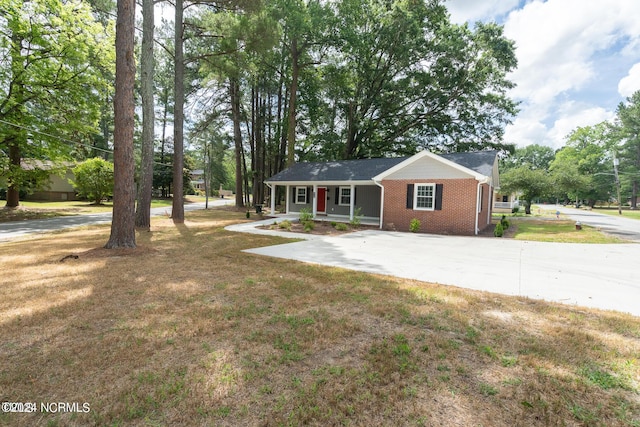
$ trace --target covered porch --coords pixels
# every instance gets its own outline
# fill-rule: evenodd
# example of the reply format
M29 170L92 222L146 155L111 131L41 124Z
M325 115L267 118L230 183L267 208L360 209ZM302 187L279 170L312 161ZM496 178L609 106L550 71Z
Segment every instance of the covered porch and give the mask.
M362 224L373 225L380 225L380 218L382 207L381 188L370 181L360 183L350 182L322 182L310 184L309 182L267 183L271 191L270 204L270 210L273 215L276 211L276 196L278 187L284 189L284 209L279 213L286 215L298 215L304 211L311 213L315 220L342 222L351 222L357 217Z

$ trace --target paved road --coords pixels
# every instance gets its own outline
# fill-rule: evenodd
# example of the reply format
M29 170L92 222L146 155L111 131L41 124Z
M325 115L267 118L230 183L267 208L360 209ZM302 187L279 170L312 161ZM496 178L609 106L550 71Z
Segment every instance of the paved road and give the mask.
M312 240L247 250L251 253L393 276L509 295L522 296L566 304L626 312L640 317L640 269L636 268L640 253L640 244L617 244L605 245L532 242L493 238L446 236L379 231L363 231L335 237L315 236ZM240 224L227 228L236 231L265 233L270 231L253 229L252 224Z
M623 216L602 214L595 211L591 211L584 209L579 209L571 207L566 207L559 205L545 205L545 209L558 210L563 214L575 221L579 221L584 224L600 228L604 232L629 240L636 242L640 242L640 220L630 219Z
M105 212L107 213L66 216L38 220L18 221L0 223L0 242L10 240L30 234L44 233L73 227L112 222L111 221L112 212ZM151 216L157 216L164 215L171 216L172 207L151 208ZM214 199L209 201L209 206L220 206L234 202L229 199ZM195 203L185 204L185 211L204 209L205 203Z

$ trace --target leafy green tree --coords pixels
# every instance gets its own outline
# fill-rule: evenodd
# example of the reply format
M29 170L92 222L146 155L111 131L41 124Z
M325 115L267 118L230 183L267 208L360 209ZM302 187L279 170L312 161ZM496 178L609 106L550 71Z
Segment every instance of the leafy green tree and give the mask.
M97 205L101 204L103 200L112 195L114 186L114 167L112 163L100 158L95 158L84 161L73 169L75 179L69 180L80 196L86 198Z
M502 160L500 166L501 172L505 172L510 169L524 165L528 165L531 169L548 170L552 161L555 159L555 151L550 147L537 144L532 144L525 147L516 148L512 154Z
M72 148L63 139L89 139L96 129L100 114L101 96L110 83L105 77L105 70L112 69L114 51L111 30L96 21L88 4L82 1L42 0L0 0L0 61L3 65L0 70L0 154L6 167L1 171L8 183L7 207L16 207L19 203L19 191L31 178L20 168L22 158L46 159L55 160L70 153Z
M614 181L610 148L612 144L612 135L609 124L603 122L597 125L578 128L568 136L566 145L556 153L555 158L550 164L550 171L557 197L579 200L586 200L591 207L595 206L597 201L606 201L610 199L614 191Z
M618 135L621 141L620 150L620 160L621 178L630 183L631 191L631 209L637 209L638 192L640 191L640 91L636 91L631 97L627 98L626 103L620 103L617 109L616 126Z
M447 10L440 1L384 0L340 0L336 6L338 13L336 52L325 72L333 86L328 95L336 109L336 121L343 126L335 131L341 135L343 157L350 158L383 156L392 153L413 153L419 145L440 151L461 151L499 145L505 126L516 111L516 104L506 96L506 91L514 85L505 76L516 67L514 44L503 36L503 28L497 25L477 23L473 30L466 25L454 25L449 22Z
M508 193L518 192L521 194L520 199L526 201L525 214L531 214L531 205L536 198L542 197L548 194L551 187L551 184L547 172L539 169L533 169L527 165L523 165L511 169L500 176L501 191Z

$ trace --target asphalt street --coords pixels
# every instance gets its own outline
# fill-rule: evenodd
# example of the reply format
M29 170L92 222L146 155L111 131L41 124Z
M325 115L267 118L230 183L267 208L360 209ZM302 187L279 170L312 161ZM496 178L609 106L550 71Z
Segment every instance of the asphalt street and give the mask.
M45 233L68 228L111 222L112 212L105 212L107 213L66 216L37 220L19 221L0 223L0 242L5 241L32 234ZM172 207L151 208L151 216L171 215ZM229 199L213 199L209 201L209 206L220 206L234 202ZM189 203L184 206L185 211L204 209L205 203Z
M625 218L624 216L603 214L597 212L584 209L579 209L572 207L567 207L559 205L546 205L544 209L558 210L564 215L575 221L579 221L584 224L599 228L606 233L636 242L640 242L640 220Z

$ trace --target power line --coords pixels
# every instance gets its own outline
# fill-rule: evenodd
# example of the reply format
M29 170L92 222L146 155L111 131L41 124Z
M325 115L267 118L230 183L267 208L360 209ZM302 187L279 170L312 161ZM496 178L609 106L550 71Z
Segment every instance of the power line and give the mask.
M32 133L41 135L58 140L65 143L69 145L76 145L84 147L90 149L110 154L114 154L112 149L108 149L97 147L77 141L74 141L44 132L32 129L25 126L10 122L0 119L0 123L15 127ZM153 163L161 166L172 167L172 165L159 162L153 161Z

